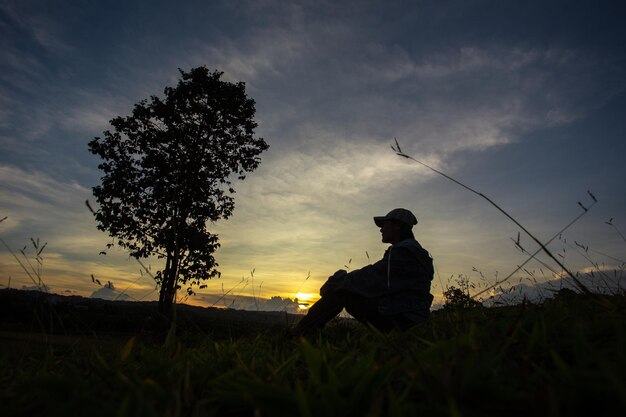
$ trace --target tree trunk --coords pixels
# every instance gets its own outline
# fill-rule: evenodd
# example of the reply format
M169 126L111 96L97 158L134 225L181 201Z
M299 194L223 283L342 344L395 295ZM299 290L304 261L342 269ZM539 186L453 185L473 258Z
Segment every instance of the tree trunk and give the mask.
M186 219L186 215L180 217L179 216L177 215L181 212L177 210L174 216L179 218L174 229L173 228L172 239L168 245L166 265L163 282L161 284L158 308L159 313L169 317L174 300L175 300L180 253L180 238L181 222Z
M176 285L178 269L178 250L168 253L165 270L163 274L164 278L161 284L158 307L159 313L169 317L176 293Z

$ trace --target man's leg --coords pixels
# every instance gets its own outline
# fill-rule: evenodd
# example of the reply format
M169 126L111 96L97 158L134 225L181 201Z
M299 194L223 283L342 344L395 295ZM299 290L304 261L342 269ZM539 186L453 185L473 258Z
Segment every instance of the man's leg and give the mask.
M294 330L294 333L299 334L322 328L325 324L340 313L344 307L353 317L362 322L367 322L380 316L378 312L378 299L365 297L343 290L329 291L313 305L309 310L306 316L302 318Z
M345 302L344 291L333 291L326 294L310 307L306 315L302 318L294 329L294 333L300 334L322 328L325 324L340 313L344 307Z
M345 307L347 312L360 322L369 324L382 332L388 332L392 330L404 331L418 323L418 322L401 313L393 315L383 315L379 312L378 307L380 299L376 298L356 297L347 297Z

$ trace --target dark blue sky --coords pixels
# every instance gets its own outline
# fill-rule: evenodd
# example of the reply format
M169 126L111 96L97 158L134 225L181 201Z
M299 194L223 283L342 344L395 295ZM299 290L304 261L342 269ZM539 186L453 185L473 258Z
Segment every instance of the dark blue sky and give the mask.
M355 268L367 262L365 251L376 256L385 249L370 218L400 205L413 210L421 221L415 233L432 253L443 278L481 268L489 278L524 261L509 240L518 229L481 200L446 180L394 155L388 147L396 136L406 152L433 165L493 198L541 237L546 239L580 212L576 201L587 203L589 188L600 202L568 232L572 240L584 240L601 251L623 260L626 244L604 221L613 216L616 226L626 229L625 165L626 65L626 14L621 2L521 1L331 1L116 2L94 2L88 6L77 2L1 1L0 14L0 217L9 216L0 226L0 236L17 249L35 234L48 241L48 285L55 289L90 292L91 272L122 285L137 281L137 268L121 253L106 258L96 255L108 241L96 228L82 204L99 178L98 161L87 152L87 141L103 132L112 117L128 114L133 104L176 83L178 70L203 65L223 71L226 79L246 82L248 94L257 101L258 132L271 145L259 170L238 186L235 216L214 226L224 244L218 255L224 278L207 292L240 279L253 268L268 294L291 295L310 270L312 275L301 292L313 293L328 275L354 257ZM7 253L0 252L0 281L9 275L17 282L29 283ZM569 267L583 272L589 263L567 246ZM139 280L130 292L150 291L152 283ZM596 259L611 268L618 265L608 259Z

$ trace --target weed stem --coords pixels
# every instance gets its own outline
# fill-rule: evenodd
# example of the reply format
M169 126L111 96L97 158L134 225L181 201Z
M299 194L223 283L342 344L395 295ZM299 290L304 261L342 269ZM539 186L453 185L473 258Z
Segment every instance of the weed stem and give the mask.
M397 140L394 137L395 146L391 146L392 150L399 156L412 160L438 174L450 180L469 191L481 197L487 201L512 221L540 246L540 250L537 253L542 250L551 258L555 261L560 268L567 273L576 284L582 292L589 294L590 292L569 270L548 250L546 246L542 243L531 233L515 219L493 201L485 195L442 172L402 152ZM585 210L585 214L588 210L588 209Z

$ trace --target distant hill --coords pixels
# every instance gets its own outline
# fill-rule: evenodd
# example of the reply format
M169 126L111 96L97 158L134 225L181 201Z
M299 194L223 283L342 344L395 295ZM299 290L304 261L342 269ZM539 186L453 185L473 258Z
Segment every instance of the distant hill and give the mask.
M135 333L148 330L158 321L157 301L117 301L83 297L74 295L66 296L36 291L27 291L12 289L2 289L0 293L0 330L18 331L22 330L43 331L59 334L120 333ZM208 307L206 308L180 304L176 306L176 324L182 329L200 332L226 334L238 333L252 327L259 329L290 326L299 320L299 316L282 312L248 311Z

